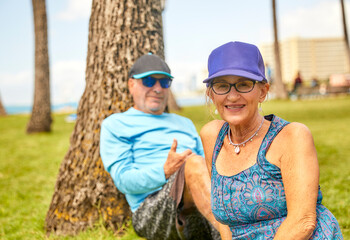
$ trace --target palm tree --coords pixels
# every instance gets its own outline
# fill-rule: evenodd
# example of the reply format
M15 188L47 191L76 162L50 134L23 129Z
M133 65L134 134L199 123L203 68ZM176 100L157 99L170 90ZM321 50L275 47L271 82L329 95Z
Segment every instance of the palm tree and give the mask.
M277 20L276 11L276 1L272 0L273 17L274 35L274 47L275 63L275 67L274 86L275 84L274 91L275 95L277 99L287 99L288 95L285 87L282 80L281 66L280 55L279 47L278 34Z
M46 7L45 0L32 0L33 12L34 18L35 40L35 81L34 100L31 117L29 122L27 126L27 133L42 132L47 132L51 131L51 124L52 120L51 115L50 90L49 62L48 49L47 26Z
M2 103L1 98L0 99L0 116L6 116L6 111Z
M93 0L92 9L89 25L89 36L86 69L86 87L78 107L76 124L70 140L70 147L61 164L53 196L46 218L46 229L48 233L53 232L60 235L75 234L91 226L97 221L102 219L105 224L116 231L130 218L130 211L123 195L116 188L110 176L104 169L99 153L100 126L103 119L112 114L125 111L132 106L132 100L127 88L128 70L137 58L150 51L164 58L164 51L162 25L162 9L161 0L136 1L132 0L116 0L112 1L98 0Z
M350 72L350 51L348 35L347 31L347 27L345 11L345 5L344 0L340 0L341 4L342 17L343 25L344 38L346 51L348 59L349 69Z

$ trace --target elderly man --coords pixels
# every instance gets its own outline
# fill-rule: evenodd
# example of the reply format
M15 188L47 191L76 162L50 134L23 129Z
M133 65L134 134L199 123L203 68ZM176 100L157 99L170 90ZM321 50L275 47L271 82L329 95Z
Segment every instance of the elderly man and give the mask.
M169 94L169 89L173 78L167 64L159 56L148 54L140 57L134 64L129 73L128 87L134 101L134 106L125 112L111 115L103 121L101 131L100 152L105 169L109 172L118 190L125 194L128 203L131 209L133 226L137 234L148 239L221 239L215 228L219 226L211 212L210 201L210 180L203 156L203 150L200 138L191 120L181 116L164 112Z

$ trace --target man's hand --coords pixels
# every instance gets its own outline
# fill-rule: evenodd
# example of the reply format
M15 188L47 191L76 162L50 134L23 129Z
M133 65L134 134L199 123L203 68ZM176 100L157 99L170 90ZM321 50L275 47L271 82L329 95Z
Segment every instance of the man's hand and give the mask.
M177 141L175 138L174 140L170 150L168 154L168 156L163 168L164 168L164 171L166 179L167 179L178 170L185 161L187 157L191 155L192 153L193 152L189 149L181 153L176 153L177 145Z

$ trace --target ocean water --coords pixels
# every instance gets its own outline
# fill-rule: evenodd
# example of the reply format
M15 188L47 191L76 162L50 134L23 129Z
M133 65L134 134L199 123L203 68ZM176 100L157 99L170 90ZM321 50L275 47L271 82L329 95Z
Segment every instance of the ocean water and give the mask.
M26 106L22 105L24 106L5 106L6 113L11 115L12 114L27 114L31 113L33 107L28 105ZM78 103L62 103L64 104L60 104L52 105L51 108L53 112L63 111L65 109L69 109L76 110L78 106Z
M9 114L26 114L31 112L31 106L5 106L6 113Z

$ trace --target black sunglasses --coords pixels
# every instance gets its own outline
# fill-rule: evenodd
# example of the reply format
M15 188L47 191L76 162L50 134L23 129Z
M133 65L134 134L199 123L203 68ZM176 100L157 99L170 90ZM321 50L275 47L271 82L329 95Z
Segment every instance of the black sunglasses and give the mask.
M213 82L211 85L211 87L215 94L222 95L229 93L231 91L232 85L236 90L237 92L242 93L247 93L253 90L254 87L256 83L256 81L249 79L245 79L247 80L240 81L236 83L233 84L225 82Z
M154 86L158 80L162 88L169 88L171 86L172 80L173 79L167 78L160 78L162 79L151 77L152 76L147 76L143 78L142 79L142 83L145 87L149 87L149 88Z

